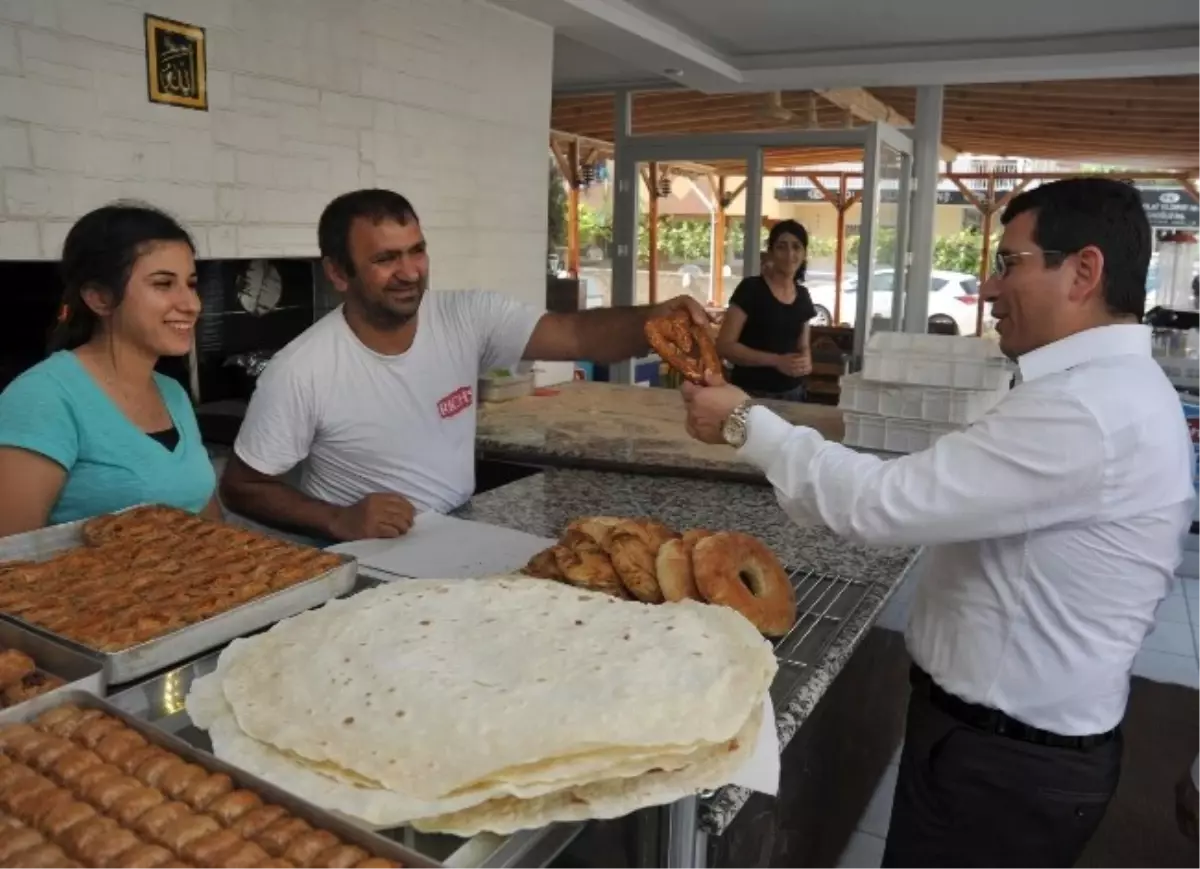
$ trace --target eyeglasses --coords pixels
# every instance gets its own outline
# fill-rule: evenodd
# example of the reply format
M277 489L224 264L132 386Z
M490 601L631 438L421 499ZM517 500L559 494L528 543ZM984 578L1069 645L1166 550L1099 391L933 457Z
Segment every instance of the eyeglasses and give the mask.
M1042 251L1021 251L1005 253L997 251L994 256L993 267L993 274L998 277L1004 277L1011 266L1025 258L1031 257L1042 256L1047 266L1057 266L1071 253L1062 251L1044 250Z

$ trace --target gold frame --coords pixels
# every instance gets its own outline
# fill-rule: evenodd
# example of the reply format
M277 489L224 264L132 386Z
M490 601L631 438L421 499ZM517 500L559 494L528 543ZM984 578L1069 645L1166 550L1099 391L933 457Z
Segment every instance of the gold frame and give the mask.
M208 111L206 40L206 32L204 28L146 13L145 20L146 57L148 97L151 102L170 105L202 111ZM195 49L195 84L196 96L184 96L163 90L160 81L160 59L156 50L156 35L164 31L184 38L191 42Z

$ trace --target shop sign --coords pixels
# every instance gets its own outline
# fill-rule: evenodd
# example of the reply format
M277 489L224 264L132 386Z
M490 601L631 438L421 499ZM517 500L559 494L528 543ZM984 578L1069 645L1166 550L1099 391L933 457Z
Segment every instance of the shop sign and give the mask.
M812 202L823 203L827 201L819 190L812 188L781 187L775 190L775 197L778 201L797 202ZM959 189L939 189L937 193L937 204L963 206L972 204ZM893 187L885 187L880 190L880 201L885 204L899 202L899 190Z
M1151 226L1157 229L1193 229L1200 228L1200 204L1188 190L1180 185L1175 187L1147 187L1138 189Z

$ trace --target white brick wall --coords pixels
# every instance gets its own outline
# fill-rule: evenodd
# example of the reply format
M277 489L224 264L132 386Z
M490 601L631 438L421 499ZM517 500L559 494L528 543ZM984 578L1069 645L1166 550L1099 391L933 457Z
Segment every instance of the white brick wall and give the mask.
M415 202L430 242L436 286L498 288L538 303L544 302L545 180L552 42L549 29L474 0L0 0L0 259L56 259L73 218L116 197L140 198L171 211L192 229L203 257L315 256L317 216L331 197L360 186L378 185L402 192ZM150 104L147 98L142 15L147 11L207 28L209 112Z

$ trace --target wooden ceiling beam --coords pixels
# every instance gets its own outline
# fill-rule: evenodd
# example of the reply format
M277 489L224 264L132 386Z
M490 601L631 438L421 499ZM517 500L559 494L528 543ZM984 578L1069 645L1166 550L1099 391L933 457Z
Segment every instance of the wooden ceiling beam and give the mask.
M1011 150L1011 141L978 142L978 153L1059 161L1107 163L1116 158L1127 159L1136 162L1140 160L1153 160L1155 165L1161 165L1166 169L1183 165L1194 159L1194 155L1182 152L1161 152L1147 158L1145 148L1102 143L1086 144L1076 144L1069 147L1061 146L1033 146L1023 147L1018 155Z
M967 88L948 88L947 96L969 93L992 96L1006 96L1027 100L1031 97L1040 98L1053 96L1078 99L1097 98L1120 99L1134 99L1148 101L1170 101L1194 98L1197 93L1197 81L1177 86L1149 86L1119 81L1093 81L1073 85L1058 83L1039 83L1035 86L1024 87L1020 85L986 85Z
M863 88L817 89L817 94L832 105L862 120L869 122L883 122L897 128L910 128L914 126L911 120ZM958 155L958 151L942 142L939 146L939 160L953 161Z
M1141 158L1183 167L1194 166L1200 145L1195 132L1200 123L1200 75L1150 79L1016 83L946 87L943 141L959 151L1021 155L1034 158L1083 160L1095 154ZM782 91L780 103L797 114L795 120L780 122L763 114L765 94L706 94L676 90L638 93L633 96L633 129L638 135L686 135L690 133L750 132L793 129L806 123L812 91ZM843 128L847 116L905 126L915 108L915 89L909 88L823 90L817 121L822 128ZM613 130L613 103L610 95L555 98L551 125L562 132L605 142L601 153L611 153ZM821 152L808 151L785 158L799 165L811 162ZM860 152L842 149L852 159L860 159Z
M944 95L946 101L951 102L962 99L973 99L1009 101L1023 105L1046 101L1065 102L1102 102L1127 101L1140 103L1185 103L1189 100L1194 102L1200 94L1200 90L1193 84L1190 88L1133 90L1119 83L1091 82L1088 88L1054 87L1047 85L1037 90L1022 90L1012 87L974 86L967 88L946 88ZM915 93L910 89L889 89L870 89L876 97L903 112L910 111L915 102Z
M944 124L959 124L976 123L978 118L982 118L984 122L1009 126L1031 125L1033 118L1044 118L1048 115L1095 129L1110 126L1115 129L1127 129L1134 127L1152 130L1155 124L1171 129L1191 125L1194 130L1196 120L1200 120L1200 115L1185 116L1181 115L1164 118L1147 117L1129 114L1116 118L1097 112L1045 109L1027 109L1016 111L998 111L994 108L968 112L958 111L946 118ZM1043 119L1040 124L1046 125Z
M1032 137L1047 141L1104 140L1142 141L1184 145L1198 142L1194 131L1170 131L1088 127L1083 125L1071 126L1065 122L1054 131L1046 130L1043 125L1037 123L1016 125L978 123L949 129L945 135L957 138L978 138L990 135L1009 138L1018 141Z
M1151 141L1162 141L1165 145L1173 142L1197 144L1197 135L1169 127L1163 128L1148 128L1105 126L1090 126L1070 127L1048 134L1043 131L1045 124L998 125L977 121L948 127L943 135L961 145L963 139L973 139L985 134L999 134L1017 140L1033 136L1047 141L1072 140L1079 138L1136 137Z

